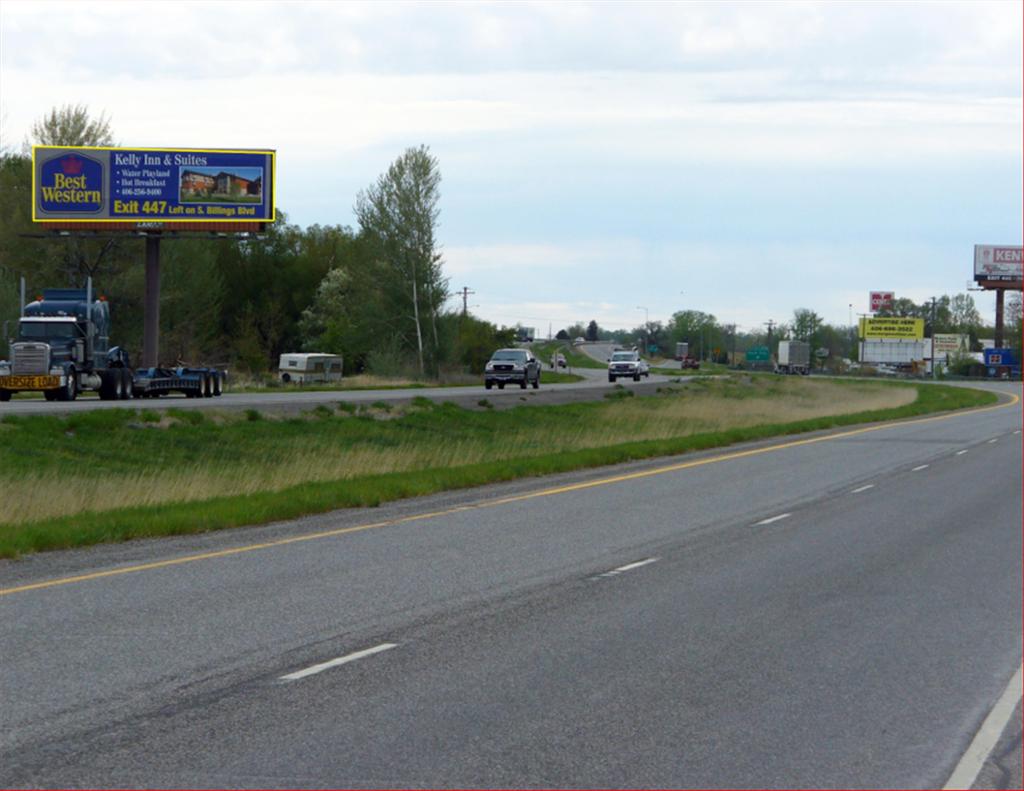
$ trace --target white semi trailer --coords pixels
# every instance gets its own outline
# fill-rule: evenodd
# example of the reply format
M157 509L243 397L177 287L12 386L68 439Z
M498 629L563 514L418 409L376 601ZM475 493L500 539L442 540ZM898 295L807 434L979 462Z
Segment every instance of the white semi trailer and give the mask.
M782 374L810 374L810 345L804 341L784 340L779 342L775 372Z

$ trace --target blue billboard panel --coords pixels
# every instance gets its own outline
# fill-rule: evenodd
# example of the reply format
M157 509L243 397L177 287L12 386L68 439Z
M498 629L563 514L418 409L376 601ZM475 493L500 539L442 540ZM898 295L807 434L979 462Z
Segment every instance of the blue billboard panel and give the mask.
M275 217L274 194L274 151L254 151L175 149L140 149L34 146L33 151L33 221L113 221L134 222L273 221Z

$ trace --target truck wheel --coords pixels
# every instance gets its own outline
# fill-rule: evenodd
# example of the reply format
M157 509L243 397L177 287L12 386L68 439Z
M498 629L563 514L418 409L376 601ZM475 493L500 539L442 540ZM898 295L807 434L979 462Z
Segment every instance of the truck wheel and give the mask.
M485 380L485 389L487 390L491 390L493 386L493 383L489 380Z
M58 391L58 400L63 401L74 401L77 397L78 393L77 378L77 373L73 367L68 370L67 377L67 382L65 386Z
M613 383L616 381L616 377L612 375L609 375L608 378L609 382Z
M219 372L215 372L213 378L213 395L217 397L221 396L222 392L222 380L221 376Z
M633 378L635 382L639 382L641 377L639 373L635 374L634 374Z
M539 389L539 384L540 376L538 372L538 375L534 381L532 387L533 385L533 389Z
M8 402L11 400L12 394L9 390L4 389L0 391L0 402Z
M524 375L524 378L520 381L520 385L521 389L526 389L527 387L527 379Z
M100 381L99 396L101 400L114 400L117 396L117 386L113 369L99 370L98 374Z
M505 386L505 383L503 382L499 382L498 385L499 390L503 390Z
M123 387L120 398L126 400L132 399L134 394L133 387L133 377L131 371L126 368L119 369Z

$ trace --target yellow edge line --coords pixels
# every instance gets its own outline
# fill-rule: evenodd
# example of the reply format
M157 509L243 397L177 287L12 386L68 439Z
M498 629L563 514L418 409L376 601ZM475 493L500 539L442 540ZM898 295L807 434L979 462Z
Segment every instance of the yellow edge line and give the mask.
M266 542L131 566L0 589L1 596L179 565L278 547L305 541L326 538L439 517L466 511L492 507L658 475L715 463L727 461L903 426L949 419L967 414L974 414L1013 406L1021 400L1017 395L1010 394L1011 401L1002 404L930 417L880 424L827 435L679 463L656 468L521 494L378 522L312 533Z

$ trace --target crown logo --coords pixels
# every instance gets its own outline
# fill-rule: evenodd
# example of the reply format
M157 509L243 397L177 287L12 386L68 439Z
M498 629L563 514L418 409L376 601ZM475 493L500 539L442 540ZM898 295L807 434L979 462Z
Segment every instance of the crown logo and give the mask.
M61 161L61 167L63 172L67 175L78 175L82 170L83 164L81 160L73 155L65 156Z

